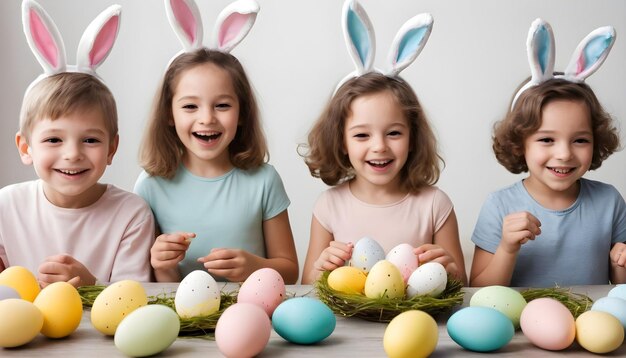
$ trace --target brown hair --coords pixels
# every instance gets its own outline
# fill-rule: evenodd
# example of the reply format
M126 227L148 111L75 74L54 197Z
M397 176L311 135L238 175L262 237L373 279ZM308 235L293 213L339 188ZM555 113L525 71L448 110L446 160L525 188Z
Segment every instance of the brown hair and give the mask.
M525 90L519 97L514 106L507 114L505 118L494 125L493 144L493 150L499 163L512 173L516 174L529 171L525 158L524 144L526 139L540 128L542 121L542 111L545 105L556 100L568 100L579 101L586 104L589 109L593 136L593 155L590 170L598 169L605 160L620 147L620 139L611 117L603 108L591 88L586 83L575 83L559 78L550 80Z
M112 142L118 133L118 119L115 99L109 89L98 79L91 74L65 72L44 78L27 91L23 101L20 116L20 132L29 143L32 129L35 122L42 119L55 120L63 116L71 114L79 110L98 108L101 112L105 123L105 127L109 133Z
M154 104L140 148L140 164L150 176L159 176L169 179L173 178L182 161L185 148L172 125L173 117L172 103L176 86L181 75L188 69L205 64L213 64L226 71L230 75L239 104L239 123L236 134L228 148L230 159L234 166L241 169L250 169L258 167L268 159L267 146L260 122L258 107L250 84L243 68L237 59L232 55L218 51L205 48L201 48L192 52L181 54L171 62L156 95Z
M444 162L437 151L436 139L416 95L408 83L398 77L390 77L377 73L370 73L349 80L338 89L311 130L308 136L308 153L304 154L306 164L312 176L319 178L328 185L336 185L355 177L348 156L344 154L344 131L345 121L349 114L352 103L357 97L388 91L395 99L400 107L409 126L410 137L408 158L400 173L402 186L410 192L418 192L423 186L435 184L439 180L440 170L440 164Z

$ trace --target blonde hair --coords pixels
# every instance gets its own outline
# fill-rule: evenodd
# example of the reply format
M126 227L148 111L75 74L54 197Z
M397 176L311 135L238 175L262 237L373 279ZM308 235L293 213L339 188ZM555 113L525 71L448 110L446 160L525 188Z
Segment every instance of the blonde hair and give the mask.
M255 168L261 165L269 159L265 138L261 127L257 104L250 84L243 68L237 59L232 55L218 51L205 48L201 48L192 52L181 54L169 65L156 95L154 104L140 148L140 164L149 175L163 177L169 179L173 178L182 161L185 152L185 148L172 125L173 121L172 103L176 86L183 72L191 68L205 64L213 64L226 71L230 75L239 104L239 123L235 137L229 145L228 149L231 162L235 167L246 170Z
M118 133L118 119L115 99L110 91L102 82L92 75L81 73L74 73L66 72L44 78L33 86L26 94L23 101L20 116L20 132L29 143L33 126L36 121L43 119L55 120L65 115L71 114L79 110L98 108L101 112L105 123L105 127L109 133L112 142Z
M308 135L308 153L304 154L305 162L312 176L319 178L328 185L336 185L355 177L348 157L343 151L345 122L350 112L350 106L355 99L362 96L388 91L393 96L400 107L408 123L410 132L409 153L405 164L400 173L402 186L407 190L414 193L418 192L422 187L434 184L438 181L443 160L438 153L436 139L416 95L408 83L398 77L390 77L377 73L371 73L349 80L340 87L330 101Z

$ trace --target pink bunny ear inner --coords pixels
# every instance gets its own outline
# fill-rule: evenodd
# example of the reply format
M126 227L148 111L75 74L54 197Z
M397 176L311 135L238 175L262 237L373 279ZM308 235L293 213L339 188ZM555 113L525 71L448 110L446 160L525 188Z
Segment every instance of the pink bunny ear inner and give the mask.
M29 17L30 21L29 26L31 30L33 40L40 53L45 59L49 63L55 68L57 68L59 63L58 54L58 48L56 43L49 30L36 11L30 8L29 13Z
M195 18L192 11L184 0L170 0L172 10L173 14L177 20L181 28L189 39L189 43L195 43L196 39L196 30L197 26Z
M91 66L95 66L104 60L111 49L116 39L117 31L119 27L119 16L115 16L110 19L106 23L98 34L94 42L93 47L89 55L90 62Z
M226 18L223 23L219 31L218 38L218 47L222 48L227 44L234 40L241 34L242 30L247 24L250 18L257 14L249 14L233 13Z

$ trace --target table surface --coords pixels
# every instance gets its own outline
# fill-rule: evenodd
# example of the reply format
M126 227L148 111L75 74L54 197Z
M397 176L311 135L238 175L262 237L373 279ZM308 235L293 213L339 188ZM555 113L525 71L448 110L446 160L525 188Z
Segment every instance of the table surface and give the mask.
M358 318L337 317L337 325L331 336L317 344L308 346L292 344L284 340L273 329L269 342L264 350L258 357L386 357L382 341L387 324L365 321ZM72 335L63 339L49 339L41 335L25 346L9 349L0 349L0 357L20 356L37 357L64 356L123 357L124 355L115 347L112 337L106 337L93 328L89 319L90 310L85 310L80 326ZM554 357L559 356L576 357L592 355L576 343L564 351L553 352L540 349L532 345L524 336L519 329L510 343L491 355L501 356ZM221 355L214 341L197 338L179 338L166 350L158 356L162 357L197 356L209 357ZM438 316L439 332L439 339L432 357L485 357L484 353L477 353L465 350L452 341L446 330L445 323L449 315ZM600 286L575 286L571 288L573 292L585 294L595 300L605 296L613 286L604 285ZM148 295L173 292L178 284L144 283ZM287 287L287 292L298 295L313 294L312 286L292 285ZM604 356L613 357L626 357L626 344L623 344L619 349ZM465 288L465 301L463 306L467 306L469 299L476 288ZM222 289L227 292L235 290L239 285L228 284Z

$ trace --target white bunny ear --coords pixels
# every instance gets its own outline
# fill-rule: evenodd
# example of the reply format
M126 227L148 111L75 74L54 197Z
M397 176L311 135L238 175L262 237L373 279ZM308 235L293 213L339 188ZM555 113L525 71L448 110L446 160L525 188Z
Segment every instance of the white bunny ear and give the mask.
M573 54L569 64L566 69L564 76L568 79L576 81L583 81L597 70L603 63L607 57L615 41L616 37L615 29L611 26L606 26L597 29L588 34L579 44Z
M428 40L433 26L433 19L430 14L424 13L416 16L407 21L399 30L392 42L390 49L388 60L390 64L390 68L387 75L392 76L397 75L414 61L420 53Z
M362 6L355 0L346 0L343 7L342 16L342 26L347 48L356 68L356 75L359 76L372 70L375 54L375 39L373 27L370 20Z
M194 0L165 0L166 14L172 28L182 44L185 51L190 51L202 47L203 35L203 30L202 21L198 7Z
M30 0L24 0L22 4L22 15L23 27L29 46L46 74L50 75L65 71L66 67L66 58L64 44L59 32L53 21L43 8L37 2Z
M244 39L254 25L257 14L260 10L259 4L253 0L239 0L232 3L222 10L218 16L214 29L211 47L215 48L223 52L228 53Z
M97 16L89 25L84 32L79 43L77 53L77 70L94 74L96 69L108 56L115 42L120 26L121 6L117 5L112 5Z

